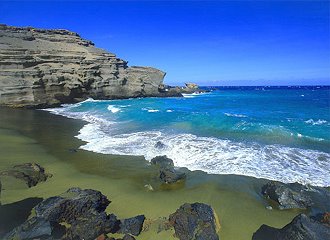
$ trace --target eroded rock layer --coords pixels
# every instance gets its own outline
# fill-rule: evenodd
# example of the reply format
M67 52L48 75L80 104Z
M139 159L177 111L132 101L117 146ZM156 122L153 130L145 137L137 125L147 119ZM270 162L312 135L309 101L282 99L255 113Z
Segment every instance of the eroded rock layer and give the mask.
M112 99L136 97L163 96L179 95L181 93L160 91L160 87L163 83L165 72L149 67L128 67L127 62L102 49L94 47L93 42L83 39L76 33L65 30L48 30L29 27L22 28L0 25L0 105L15 107L45 107L58 105L62 103L70 103L80 101L90 97L96 99Z

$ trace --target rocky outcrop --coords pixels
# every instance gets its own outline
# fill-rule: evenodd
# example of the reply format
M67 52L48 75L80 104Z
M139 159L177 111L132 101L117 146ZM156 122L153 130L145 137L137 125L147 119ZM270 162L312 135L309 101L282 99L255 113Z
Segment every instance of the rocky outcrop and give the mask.
M103 212L99 214L94 213L85 215L86 217L79 218L71 224L71 227L67 231L65 235L62 239L66 239L68 240L75 239L79 240L80 239L93 239L101 234L108 233L112 232L112 233L116 232L117 227L118 223L117 219L115 215L111 214L107 216L106 213Z
M159 168L159 178L163 183L170 184L185 180L186 176L186 174L176 169L174 166L173 160L168 158L165 156L158 156L152 159L151 158L151 163Z
M94 46L93 42L83 39L76 33L65 30L50 30L27 27L23 28L0 25L0 105L15 107L45 107L80 101L90 97L96 99L110 99L155 96L181 96L180 92L174 91L162 91L164 71L149 67L128 67L127 62L116 57L116 55Z
M34 217L30 219L28 219L28 220L5 236L4 239L12 240L19 239L53 239L49 237L52 235L52 231L53 229L49 221L46 220L42 218Z
M203 89L200 88L197 84L193 83L185 83L185 87L182 87L180 90L181 93L191 94L194 93L196 94L208 92L207 90Z
M126 234L131 234L136 236L139 235L142 230L143 224L145 220L145 216L143 215L138 215L138 216L126 219L120 221L120 229L116 232Z
M175 231L175 236L181 240L218 240L217 230L219 229L219 225L216 214L210 206L202 203L195 203L191 204L185 203L174 213L170 215L169 219L170 225L174 227Z
M18 165L13 166L10 170L0 172L0 178L3 177L11 177L24 181L28 187L32 187L36 185L40 182L43 182L47 180L47 178L51 177L52 175L45 172L45 169L39 165L35 163L27 163Z
M321 240L330 239L330 227L328 224L320 222L303 214L300 214L292 220L289 224L285 226L281 229L277 229L266 225L262 225L253 235L252 239L255 240Z
M157 156L150 160L151 164L152 164L159 167L160 168L172 168L174 167L174 163L172 159L171 159L166 156Z
M102 195L102 193L98 191L90 189L83 190L79 188L70 188L67 192L61 195L49 198L45 200L39 204L35 207L36 217L42 217L53 222L66 222L71 224L79 218L85 215L103 212L110 203L106 196Z
M186 88L193 89L198 89L199 87L197 84L193 83L185 83Z
M113 214L108 214L104 211L111 202L101 192L90 189L70 188L68 191L58 196L51 197L42 201L34 207L35 216L27 220L19 226L15 228L6 235L3 239L49 239L75 240L84 239L88 240L101 239L108 239L105 234L112 233L126 234L125 239L135 239L131 235L139 236L146 216L142 215L126 219L120 220Z
M290 186L279 182L271 181L270 181L262 187L262 194L268 199L270 199L278 203L279 209L292 209L290 208L304 209L308 208L312 206L312 201L308 196L303 193L302 189L299 191L294 190L289 187Z

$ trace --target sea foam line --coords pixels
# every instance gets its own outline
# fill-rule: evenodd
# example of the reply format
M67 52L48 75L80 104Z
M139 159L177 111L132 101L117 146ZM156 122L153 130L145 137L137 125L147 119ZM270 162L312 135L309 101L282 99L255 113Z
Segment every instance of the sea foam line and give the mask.
M256 143L250 144L208 137L201 137L191 134L183 134L173 135L155 131L138 132L127 134L123 134L112 136L102 131L102 125L91 123L84 126L76 137L88 143L80 147L89 151L106 154L132 155L143 156L148 160L159 155L166 155L174 160L176 166L183 167L187 167L192 170L200 170L214 174L230 174L243 175L280 181L285 183L296 182L318 186L330 186L330 180L328 177L328 171L330 168L330 154L321 152L314 150L308 150L277 145L269 145L263 146ZM158 141L164 143L166 147L160 149L155 146Z
M144 156L148 160L159 155L166 155L174 160L175 164L180 167L187 167L192 170L200 170L214 174L230 174L243 175L280 181L285 183L296 182L318 186L330 186L330 180L328 177L328 172L330 168L330 154L318 151L287 147L278 145L262 145L255 143L245 143L209 137L201 137L191 134L169 134L158 131L152 131L138 132L127 134L111 135L111 129L116 126L116 123L107 120L102 117L89 112L77 112L71 111L76 107L80 107L78 103L64 108L48 109L52 113L69 117L69 118L82 119L88 122L79 132L76 137L86 142L88 142L80 148L90 151L107 154L134 155ZM155 147L158 141L164 143L166 147L160 149Z

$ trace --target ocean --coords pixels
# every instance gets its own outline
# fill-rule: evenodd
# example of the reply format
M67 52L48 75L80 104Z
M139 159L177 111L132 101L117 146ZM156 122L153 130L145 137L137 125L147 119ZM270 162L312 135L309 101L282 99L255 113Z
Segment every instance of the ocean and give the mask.
M189 168L191 170L201 170L211 174L230 174L243 175L280 181L287 183L295 182L318 186L330 186L330 86L301 86L287 87L204 87L212 92L200 94L187 94L180 98L143 98L120 100L95 100L91 99L75 104L64 105L60 108L46 109L52 113L62 115L67 117L85 120L86 123L75 136L85 142L80 148L90 151L106 154L133 155L142 155L148 160L159 155L166 155L173 160L176 166Z

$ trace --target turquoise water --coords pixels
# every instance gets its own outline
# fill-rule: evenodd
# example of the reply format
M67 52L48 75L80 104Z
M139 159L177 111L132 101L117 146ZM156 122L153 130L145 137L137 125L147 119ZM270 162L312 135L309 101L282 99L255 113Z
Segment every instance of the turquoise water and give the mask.
M157 155L167 155L172 158L177 166L186 167L192 170L201 170L215 174L231 174L246 175L288 182L295 182L323 186L330 186L329 174L330 170L330 87L237 87L233 88L214 88L211 93L186 95L182 98L154 98L100 101L90 99L81 103L72 105L66 105L62 108L50 109L51 112L73 118L83 119L88 122L76 136L86 142L81 148L91 151L108 154L143 155L148 160Z

